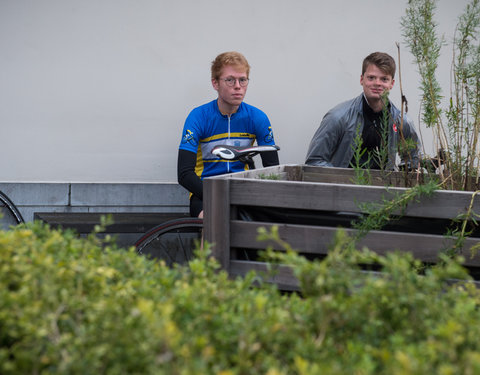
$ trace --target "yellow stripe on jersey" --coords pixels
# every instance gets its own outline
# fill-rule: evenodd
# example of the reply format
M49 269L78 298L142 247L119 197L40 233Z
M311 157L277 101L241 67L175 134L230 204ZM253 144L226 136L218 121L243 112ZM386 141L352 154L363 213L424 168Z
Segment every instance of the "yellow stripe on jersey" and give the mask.
M254 139L255 135L253 134L241 132L237 132L235 133L224 133L205 138L200 140L200 142L208 142L220 139L237 138L247 138Z
M217 135L200 140L197 152L197 156L195 170L196 175L201 178L204 172L206 164L211 165L219 163L229 163L229 161L219 159L211 153L212 149L217 145L223 144L236 145L242 147L248 147L253 145L256 138L254 134L236 132L238 133L230 133L230 138L228 133ZM243 170L248 170L248 166L246 164Z
M201 176L203 172L204 168L202 153L202 149L200 144L199 144L197 152L197 159L196 161L195 172L198 177L202 177Z

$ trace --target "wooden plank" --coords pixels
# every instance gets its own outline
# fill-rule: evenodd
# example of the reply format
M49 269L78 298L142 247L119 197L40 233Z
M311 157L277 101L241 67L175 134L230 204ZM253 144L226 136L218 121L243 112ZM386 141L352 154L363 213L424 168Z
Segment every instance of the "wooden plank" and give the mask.
M414 172L394 171L368 170L362 169L366 174L377 180L391 181L392 183L396 181L401 182L403 181L403 185L410 185L428 177L429 175L425 173ZM344 183L341 181L351 181L348 183L353 183L352 181L356 174L355 169L351 168L323 167L317 166L303 165L302 169L304 173L309 175L312 179L316 175L320 177L323 176L338 176L339 180L336 183ZM432 178L436 178L439 176L431 175ZM405 180L409 181L405 184ZM319 182L323 182L320 179Z
M275 269L275 273L270 273L271 266L263 262L254 262L240 261L236 261L231 261L230 267L231 271L230 275L232 278L239 277L244 277L248 272L253 271L257 272L260 276L265 275L263 281L269 283L275 283L280 290L291 291L300 291L300 284L297 278L294 276L292 268L287 265L278 265ZM469 284L473 284L476 288L480 288L480 281L468 280L449 279L445 282L450 285L460 283ZM384 273L376 271L358 271L361 273L377 277L385 277Z
M269 283L275 283L280 290L291 290L289 291L299 290L299 283L297 278L293 274L291 267L283 265L279 265L273 266L263 262L232 260L230 263L230 271L229 273L230 277L234 278L238 276L243 277L250 271L253 270L257 272L260 276L265 276L263 281Z
M355 170L351 168L324 167L304 165L285 164L277 166L225 175L221 176L224 178L234 178L257 179L270 174L278 175L280 180L292 181L315 182L323 182L341 184L351 184L355 185ZM425 174L408 172L369 170L368 174L371 180L369 185L376 186L410 187L424 182L428 176ZM434 179L437 176L433 175Z
M395 195L404 193L407 188L393 188L385 189L384 187L340 184L261 180L251 180L230 178L231 187L230 192L230 204L316 210L360 212L359 206L360 202L375 202L380 203L385 199L392 199ZM416 217L437 218L451 219L463 214L470 205L473 192L437 190L431 197L422 197L420 202L413 202L408 205L405 215ZM480 201L476 199L473 206L474 212L480 212Z
M284 170L286 174L286 180L289 181L303 181L304 179L303 173L304 174L302 165L284 165Z
M256 240L258 227L265 227L268 231L274 226L278 226L279 238L298 251L304 253L323 255L327 254L335 234L338 229L333 227L286 224L275 224L263 222L252 222L232 220L231 225L231 246L240 248L263 249L269 246L276 250L285 250L284 246L276 242L268 241L260 243ZM453 243L454 239L439 235L384 231L370 231L358 244L359 249L364 246L377 253L383 255L393 251L411 252L415 258L427 262L437 262L441 250L446 248ZM480 255L470 257L470 248L480 242L480 238L467 238L463 252L465 259L464 266L480 266ZM353 235L356 230L344 229L348 235Z
M234 178L255 179L260 179L265 176L273 175L277 175L281 178L286 179L286 174L284 170L284 165L273 166L264 168L260 168L246 171L227 174L211 177L217 179L217 178L224 179Z
M274 226L278 226L280 239L288 244L295 249L301 249L302 252L317 254L327 254L328 250L328 245L331 241L336 228L330 228L322 227L287 224L275 224L264 222L232 220L230 225L231 233L231 247L245 248L250 249L264 249L270 246L275 250L286 250L283 245L272 241L265 241L261 242L257 241L258 231L258 227L265 227L268 231Z
M350 184L354 184L354 173L353 169L345 168L323 167L304 165L303 168L303 182L324 182L335 183Z
M34 220L40 220L54 227L61 227L65 229L69 228L73 229L79 233L91 233L96 225L100 224L100 220L101 216L111 215L114 224L107 226L105 233L144 233L155 226L171 220L190 216L186 213L182 212L156 213L139 213L133 212L111 213L88 213L84 212L80 213L66 212L36 212L34 215Z
M332 183L351 184L356 185L354 176L350 174L341 175L337 175L332 173L310 173L304 172L303 177L303 182L319 182ZM388 186L401 187L412 186L419 185L417 181L411 179L407 180L402 176L396 175L389 175L383 176L371 175L369 178L369 185L374 186Z
M204 240L212 245L212 254L218 261L222 267L228 271L230 260L230 193L229 189L230 179L206 178L203 182L203 193L204 213L203 228Z

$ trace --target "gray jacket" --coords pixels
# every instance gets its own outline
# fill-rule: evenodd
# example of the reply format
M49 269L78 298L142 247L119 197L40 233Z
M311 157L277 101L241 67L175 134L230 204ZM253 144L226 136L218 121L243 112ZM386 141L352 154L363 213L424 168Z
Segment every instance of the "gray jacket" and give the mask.
M320 166L340 167L344 168L348 167L352 159L356 146L354 142L357 130L361 133L364 125L363 116L363 92L358 97L340 104L329 111L324 117L319 127L315 133L310 143L306 158L306 164ZM389 125L389 138L388 152L389 154L387 168L391 170L396 169L397 144L399 139L401 119L401 113L392 103L390 111L392 120ZM420 144L412 121L404 113L403 126L403 134L405 139L409 138L415 141L417 148L411 152L411 160L414 164L418 163ZM408 155L400 155L401 159L405 161L409 160Z

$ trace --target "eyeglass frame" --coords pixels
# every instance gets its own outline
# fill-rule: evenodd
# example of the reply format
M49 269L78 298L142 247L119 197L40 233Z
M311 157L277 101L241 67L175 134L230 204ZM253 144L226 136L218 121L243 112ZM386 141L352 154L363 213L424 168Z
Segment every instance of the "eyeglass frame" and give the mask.
M234 87L237 81L239 82L240 87L247 87L249 83L249 78L247 77L242 77L238 78L232 77L231 76L226 78L221 78L220 80L224 81L227 86L230 87ZM229 82L233 82L231 84L227 83ZM244 84L241 83L244 82Z

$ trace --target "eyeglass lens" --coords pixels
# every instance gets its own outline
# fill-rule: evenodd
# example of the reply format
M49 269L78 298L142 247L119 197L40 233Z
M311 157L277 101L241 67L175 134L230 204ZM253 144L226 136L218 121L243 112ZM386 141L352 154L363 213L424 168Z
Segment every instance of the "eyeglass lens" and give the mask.
M227 85L231 87L234 86L237 80L236 78L232 77L227 77L229 78L225 78L224 80ZM240 77L242 78L238 78L239 85L243 87L247 86L249 81L249 79L244 77Z

